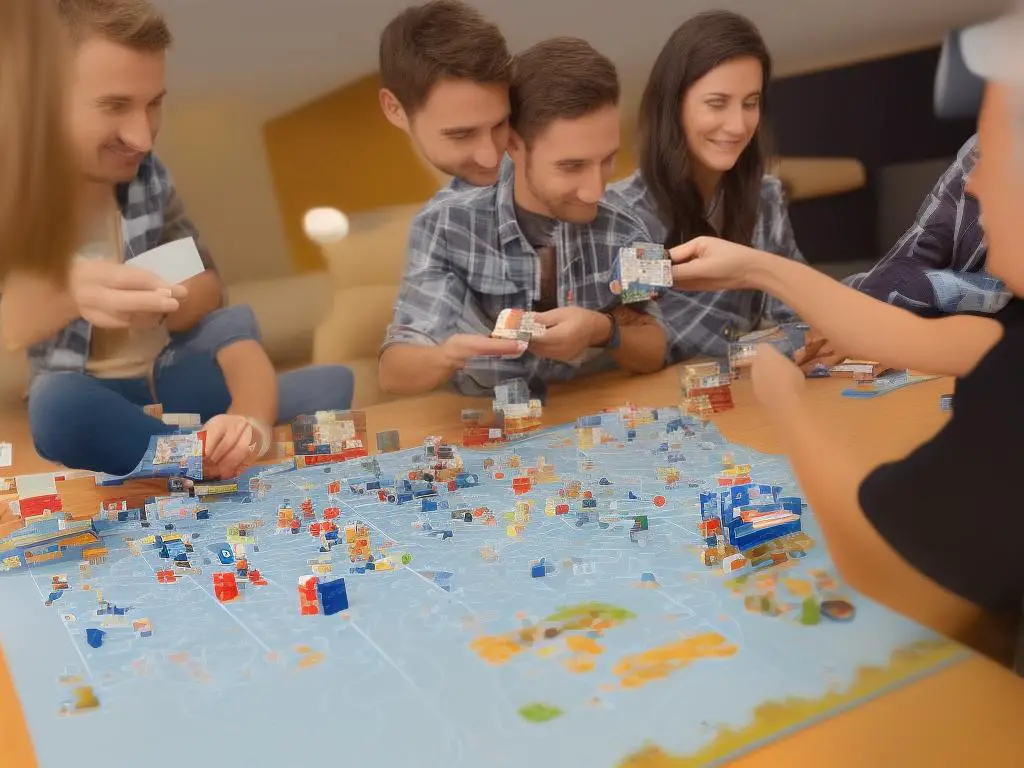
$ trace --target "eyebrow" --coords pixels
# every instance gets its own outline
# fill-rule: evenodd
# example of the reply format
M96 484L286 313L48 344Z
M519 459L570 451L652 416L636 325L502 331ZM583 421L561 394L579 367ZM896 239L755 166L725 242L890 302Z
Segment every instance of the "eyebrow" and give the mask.
M96 99L96 104L107 105L114 105L130 103L134 101L134 97L123 95L118 95L105 95ZM167 94L167 90L164 90L151 100L154 101L164 98Z
M706 98L724 98L726 99L731 98L731 94L719 92L713 92L706 95ZM761 96L763 91L759 90L750 93L744 97L744 100L756 96Z

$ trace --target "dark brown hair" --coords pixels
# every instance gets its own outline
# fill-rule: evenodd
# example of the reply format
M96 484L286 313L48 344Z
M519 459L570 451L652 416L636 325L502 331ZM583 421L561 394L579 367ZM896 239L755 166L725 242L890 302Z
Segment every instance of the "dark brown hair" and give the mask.
M467 4L458 0L432 0L424 4L408 8L393 19L381 33L379 49L379 72L382 86L393 93L409 117L421 108L438 82L446 78L467 80L482 84L506 84L510 82L512 58L500 29Z
M541 131L557 119L575 119L591 113L603 107L619 105L620 86L615 65L581 38L559 37L537 43L516 57L510 97L511 104L510 125L528 146Z
M23 271L48 276L63 284L75 242L80 179L69 136L66 111L69 59L67 34L58 21L53 4L44 0L0 0L0 282L9 271Z
M670 37L655 62L641 101L638 130L640 170L668 229L665 245L673 246L696 236L715 233L706 218L706 208L692 176L691 162L682 124L682 105L686 93L695 82L723 63L741 57L754 57L761 63L763 72L760 123L753 139L743 151L734 167L725 173L722 180L723 229L720 235L726 239L746 245L750 244L758 214L761 186L768 149L766 118L768 85L771 75L771 58L757 28L746 17L730 12L714 11L700 14L683 23Z
M173 39L162 13L148 0L57 0L58 10L68 27L74 42L79 43L92 35L136 50L148 52L162 52L171 46Z

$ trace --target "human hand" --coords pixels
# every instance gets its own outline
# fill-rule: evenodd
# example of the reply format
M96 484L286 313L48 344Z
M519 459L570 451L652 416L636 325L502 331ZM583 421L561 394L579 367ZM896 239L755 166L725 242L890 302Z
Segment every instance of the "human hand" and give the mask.
M567 306L536 314L535 320L546 327L544 334L531 340L529 347L532 352L542 358L571 362L580 358L588 348L599 344L610 332L611 321L601 313L572 306Z
M784 412L799 404L806 387L805 376L798 366L770 344L758 344L757 355L751 366L751 375L755 396L762 405L774 412Z
M794 361L806 374L810 374L815 368L822 367L829 368L840 363L849 356L837 352L833 344L816 330L812 329L806 336L805 345L796 351Z
M473 334L457 334L450 337L438 347L447 366L453 370L459 370L465 367L470 359L480 357L502 357L513 358L521 356L527 349L527 343L513 340L492 338L488 336Z
M150 271L129 265L98 259L78 258L73 259L69 275L69 290L79 315L97 327L110 328L146 327L157 324L165 315L177 311L188 291L181 285L171 285Z
M256 442L257 438L252 425L246 417L234 414L222 414L213 417L204 425L203 430L206 434L203 467L205 477L224 479L236 477L252 459L257 447Z
M717 238L700 236L670 250L669 254L674 264L672 268L674 287L679 290L723 290L752 288L750 271L759 261L773 257L748 247Z

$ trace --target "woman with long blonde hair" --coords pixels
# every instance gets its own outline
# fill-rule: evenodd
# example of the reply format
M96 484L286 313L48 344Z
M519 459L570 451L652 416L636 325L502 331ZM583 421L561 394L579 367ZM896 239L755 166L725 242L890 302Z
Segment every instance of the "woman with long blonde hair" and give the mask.
M12 270L33 272L63 280L75 246L78 181L72 147L67 136L66 109L69 56L67 34L57 18L53 3L46 0L1 0L0 5L0 281Z

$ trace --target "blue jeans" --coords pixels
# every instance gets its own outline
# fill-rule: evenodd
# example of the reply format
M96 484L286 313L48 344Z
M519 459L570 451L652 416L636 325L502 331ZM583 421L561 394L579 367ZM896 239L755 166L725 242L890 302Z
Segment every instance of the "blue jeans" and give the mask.
M32 435L37 453L44 458L70 467L124 476L135 469L149 445L152 436L174 432L176 428L144 413L141 407L155 402L147 379L100 379L83 372L45 372L36 376L30 387L28 408ZM203 421L226 411L232 401L215 355L226 346L244 340L259 340L259 329L250 307L235 306L213 312L187 333L172 334L171 342L159 355L153 367L153 391L167 413L198 413ZM278 375L278 423L288 422L301 414L324 410L344 410L350 408L353 391L352 371L343 366L313 366Z

